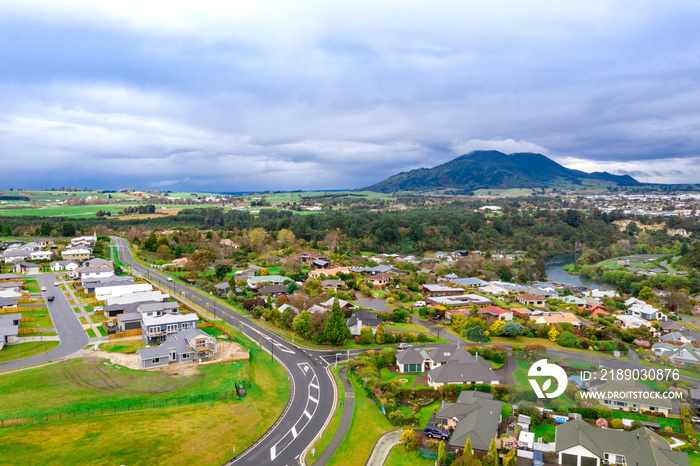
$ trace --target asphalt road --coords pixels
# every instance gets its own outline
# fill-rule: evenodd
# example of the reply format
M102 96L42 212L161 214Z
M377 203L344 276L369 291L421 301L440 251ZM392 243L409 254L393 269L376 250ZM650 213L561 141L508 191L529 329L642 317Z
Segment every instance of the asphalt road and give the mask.
M299 457L313 442L332 413L335 395L334 385L326 369L335 357L335 353L313 351L300 348L258 325L252 320L240 315L233 310L177 281L167 281L166 277L133 261L125 240L115 237L120 261L133 269L134 274L140 275L170 290L176 294L198 305L237 328L252 340L258 342L278 360L287 370L292 388L291 399L286 410L267 434L246 451L241 453L228 464L290 465L300 464ZM235 430L246 426L230 426Z
M60 338L60 343L58 347L46 353L0 364L0 372L10 370L17 369L46 362L68 356L84 348L88 343L88 337L81 325L78 318L59 287L54 286L55 277L60 274L47 273L34 275L40 287L44 287L48 290L42 293L57 332ZM52 295L56 298L50 302L45 300L47 295ZM10 346L6 350L13 350L15 346Z

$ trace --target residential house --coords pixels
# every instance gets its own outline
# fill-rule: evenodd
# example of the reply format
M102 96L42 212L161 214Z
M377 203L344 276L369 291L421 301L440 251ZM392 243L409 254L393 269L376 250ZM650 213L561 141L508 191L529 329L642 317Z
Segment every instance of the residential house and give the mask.
M97 241L96 234L91 236L83 236L71 238L71 247L89 247L90 249L94 248Z
M237 250L240 249L240 245L236 243L230 239L226 238L222 239L221 238L219 245L223 248L229 249L233 249Z
M375 333L378 326L383 322L377 315L361 309L353 313L351 317L345 319L346 324L350 331L351 335L360 335L361 329L364 327L371 327L373 335ZM323 308L324 312L327 309Z
M65 260L82 261L90 259L91 255L91 249L83 247L72 247L61 251L61 257Z
M328 312L328 309L316 304L310 306L306 311L310 313L310 314L314 314L318 312Z
M52 255L52 251L43 251L39 250L41 251L35 251L29 254L29 260L38 261L47 261L51 260Z
M309 272L309 277L317 279L327 276L335 276L340 273L345 274L349 274L351 270L347 267L335 267L333 268L326 268L316 269Z
M455 403L442 403L440 407L435 414L435 424L441 424L454 430L448 442L448 446L454 449L463 450L468 438L471 440L472 449L484 452L488 452L492 439L497 438L503 405L502 401L493 400L493 394L476 391L462 391Z
M172 262L175 266L180 267L186 267L189 263L190 262L188 258L184 257L182 258L173 259Z
M635 329L644 326L648 327L652 334L656 331L650 322L642 318L630 315L616 315L615 317L620 323L620 327L625 330L630 329Z
M80 267L74 270L75 275L82 279L97 278L110 277L115 275L113 267L111 263L96 266L86 267Z
M469 277L467 278L459 278L449 279L450 282L456 285L463 286L472 287L476 287L485 286L489 284L489 282L480 279L476 277Z
M38 238L33 242L36 242L41 248L45 248L47 247L55 244L54 240L50 238Z
M310 263L315 267L322 269L325 269L330 267L330 262L327 260L319 259L314 260Z
M400 269L387 265L377 265L379 266L369 267L352 268L351 271L357 273L373 275L386 274L390 273L397 274L403 273Z
M648 395L655 392L648 387L633 380L624 380L614 379L590 387L589 391L598 393L602 395L600 398L596 398L601 404L615 410L642 412L649 411L661 413L667 416L672 408L671 400L666 398L654 398Z
M19 281L6 281L4 282L0 282L0 291L8 291L19 292L23 289L24 283Z
M563 302L569 304L574 304L580 307L585 305L589 302L586 298L569 295L571 296L567 296L559 297L558 299Z
M515 297L516 301L526 306L532 306L541 308L545 307L545 298L542 296L537 296L527 293L522 294L516 294Z
M338 299L338 304L342 311L358 309L358 306L351 302L340 299ZM331 310L333 305L337 298L331 298L326 301L320 304L323 307L328 310Z
M339 279L329 279L325 280L322 280L320 284L323 289L332 289L337 291L338 289L342 289L346 287L346 285L344 281Z
M27 262L20 262L15 265L15 273L32 274L38 273L41 271L41 267L39 264Z
M115 297L108 297L106 300L106 306L115 305L124 305L132 303L147 302L151 301L158 302L167 301L170 297L169 295L156 290L153 291L141 292L126 294Z
M146 369L168 365L172 362L190 362L213 357L217 350L217 343L215 338L196 328L192 328L175 333L167 338L159 347L144 348L137 351L137 360L143 369Z
M197 313L191 313L189 314L168 314L157 317L143 317L142 322L142 326L143 330L142 337L145 342L150 345L160 343L165 341L166 337L174 334L183 330L196 329L198 320Z
M281 313L284 313L287 309L291 309L295 314L299 314L299 309L286 303L278 307L278 311Z
M153 290L152 284L146 283L124 283L122 284L100 284L94 288L95 298L100 301L106 300L109 298L113 298L139 293L149 292Z
M380 289L385 287L393 282L393 276L389 273L380 273L375 275L371 276L366 279L367 283L371 285L374 289Z
M661 312L660 310L648 305L635 305L630 306L627 310L627 314L633 316L642 318L646 320L651 320L666 321L667 319L666 315Z
M669 442L645 426L631 431L603 428L593 426L580 419L573 419L557 426L555 434L555 453L559 464L578 466L601 466L605 464L640 466L689 466L688 453L671 450Z
M489 317L497 320L510 321L513 319L513 313L511 310L503 309L492 305L490 305L485 307L478 310L478 316L484 318Z
M427 293L431 296L452 296L464 294L464 290L460 288L454 288L438 284L425 284L419 286L419 290Z
M179 313L179 303L172 301L167 301L163 302L158 302L136 303L136 311L142 315L142 317L159 317L165 315L174 315Z
M426 299L427 303L434 305L453 306L451 307L463 306L467 307L476 306L486 306L493 303L490 299L474 294L460 294L462 295L435 297L429 297Z
M229 292L231 288L228 282L222 282L215 285L214 286L214 287L219 295L227 295Z
M660 330L663 332L677 332L681 331L685 329L684 325L678 322L672 320L668 320L663 322L659 325Z
M437 388L447 384L460 384L473 383L496 384L500 384L500 377L493 371L492 367L488 362L477 356L473 356L462 348L449 346L435 349L429 352L430 359L426 361L432 367L427 373L427 381L429 386Z
M30 255L30 252L25 250L8 250L2 253L3 263L15 263L29 259Z
M479 286L479 290L480 292L497 296L501 296L509 294L510 290L501 286L491 283L487 283L489 284Z
M134 330L142 328L142 323L143 317L141 313L137 312L123 312L116 315L117 319L117 325L120 332L124 332L130 330Z
M256 276L248 278L247 285L249 289L256 289L261 288L266 285L279 285L286 284L292 281L289 277L278 275L268 275L266 276Z
M61 261L54 261L50 263L50 270L54 272L65 271L73 272L75 270L79 267L78 263L72 260L63 260Z
M20 313L14 314L0 314L0 351L4 348L6 344L13 344L19 342L19 329L22 317Z
M691 365L700 364L700 350L696 348L690 343L687 343L682 346L676 346L672 351L659 355L667 357L673 362L677 364ZM661 345L664 343L658 343L652 346L659 348L657 345ZM659 354L658 349L654 354Z
M310 263L316 260L321 260L328 261L329 257L321 253L313 252L304 252L289 256L289 258L298 260L304 263Z
M109 260L101 258L97 257L99 258L95 258L85 261L81 264L85 267L97 267L104 266L112 268L114 268L113 262Z
M396 361L399 372L404 373L422 373L427 370L429 370L429 363L427 363L429 357L427 353L424 349L419 349L414 347L410 347L407 349L398 351L396 355Z
M542 312L540 315L531 315L531 320L539 324L556 325L560 325L564 323L569 323L576 329L580 328L582 322L572 312Z
M87 278L81 280L78 288L82 287L85 293L95 293L95 289L100 287L107 286L134 284L136 283L133 277L125 275L121 276L112 275L114 276L103 277Z
M664 335L659 336L659 340L662 342L673 343L690 343L692 340L685 335L680 332L671 332Z
M527 308L519 307L517 308L511 308L510 310L514 315L524 319L532 319L532 316L537 315L542 315L544 312L537 310L537 311Z
M260 295L265 297L270 296L275 298L281 295L287 295L287 285L273 284L269 284L258 288L258 292Z

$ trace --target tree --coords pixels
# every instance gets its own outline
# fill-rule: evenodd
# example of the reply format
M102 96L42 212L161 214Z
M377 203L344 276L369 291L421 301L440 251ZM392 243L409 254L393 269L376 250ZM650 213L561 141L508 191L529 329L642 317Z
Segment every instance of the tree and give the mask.
M525 327L518 322L510 321L505 324L502 330L502 335L509 337L516 337L525 333Z
M291 307L287 307L282 314L281 318L279 322L282 328L288 329L292 328L294 320L297 315L295 311Z
M368 344L372 343L373 336L371 327L363 327L360 332L359 340L359 344L365 345Z
M417 445L415 431L413 430L404 430L401 436L401 442L408 451L412 451L416 450Z
M471 442L471 438L467 437L463 454L464 465L470 465L472 461L473 457L472 447Z
M602 418L598 418L596 421L596 425L597 427L606 428L608 427L608 422L606 419Z
M496 320L498 321L493 322L489 330L491 335L498 336L502 334L503 329L505 325L505 322L500 320Z
M171 260L172 257L171 252L169 246L162 244L157 247L156 254L156 258L159 260L163 261L167 261Z
M377 344L384 344L385 342L385 330L384 326L380 324L381 325L378 325L376 330L375 333L375 340Z
M277 242L284 247L287 247L293 245L296 239L296 238L293 232L287 229L280 229L277 235Z
M227 274L231 272L232 268L233 267L229 264L220 264L222 263L215 265L215 275L219 280L223 280Z
M267 268L262 268L258 270L257 275L260 276L269 276L270 274L269 269Z
M438 452L437 461L438 465L444 465L446 460L446 449L444 441L440 441L440 443L438 447Z
M488 458L489 458L488 462L484 463L486 465L498 466L498 454L496 446L495 439L492 438L491 441L489 448Z
M63 223L62 228L62 236L66 237L70 237L75 236L76 232L76 229L74 224L70 223Z
M472 341L480 343L486 342L490 339L488 337L480 327L476 326L468 329L465 333L466 338Z
M293 320L292 326L295 332L303 337L308 339L310 335L310 324L311 314L307 311L301 311Z
M296 289L297 289L297 284L294 282L292 282L287 285L287 294L289 295L293 294Z
M654 293L649 286L644 286L640 291L638 297L639 299L647 302L651 302L655 301L655 297Z
M343 314L338 302L337 297L334 301L331 311L326 322L324 333L324 340L335 346L343 345L348 338L350 338L350 332L345 322Z
M618 419L612 419L612 421L610 423L610 428L615 429L623 429L624 427L622 420Z
M573 347L577 345L578 341L576 337L570 332L564 330L557 338L557 343L563 346L568 347Z
M51 236L53 231L53 226L51 222L49 221L43 221L40 226L36 231L36 234L40 236Z
M190 269L194 272L201 272L205 270L210 264L216 260L216 256L210 249L205 249L194 252L189 258L190 259L189 263Z
M560 333L557 331L555 327L552 327L548 333L548 337L550 341L554 342L558 340L557 339Z

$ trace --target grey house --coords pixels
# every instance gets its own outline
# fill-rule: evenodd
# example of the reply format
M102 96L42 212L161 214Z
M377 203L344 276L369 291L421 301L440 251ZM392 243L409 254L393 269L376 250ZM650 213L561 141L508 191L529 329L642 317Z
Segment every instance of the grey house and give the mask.
M209 358L215 355L217 348L217 343L215 338L194 327L193 329L183 330L168 337L164 343L157 347L147 348L141 349L137 351L137 360L142 368L146 369L156 367L165 366L173 362L189 362L201 359Z
M156 317L143 317L142 322L143 331L142 336L143 340L149 345L162 343L168 336L173 335L183 330L196 329L198 320L198 316L194 313L188 314L177 314L171 315L169 314Z
M361 310L354 312L350 318L345 319L347 327L349 328L351 335L360 335L360 332L363 327L371 327L373 335L375 333L378 325L382 324L382 320L376 315L364 310Z
M3 349L6 344L17 343L18 341L18 335L21 319L22 318L20 312L15 314L8 314L0 315L0 350Z
M455 403L443 403L435 415L435 423L454 428L453 433L449 440L448 445L454 448L464 449L467 438L471 438L472 450L488 451L491 440L496 438L501 417L503 402L494 400L492 394L475 391L462 391Z
M129 330L133 330L141 328L142 324L142 314L138 312L125 312L117 315L117 322L119 330L122 332Z

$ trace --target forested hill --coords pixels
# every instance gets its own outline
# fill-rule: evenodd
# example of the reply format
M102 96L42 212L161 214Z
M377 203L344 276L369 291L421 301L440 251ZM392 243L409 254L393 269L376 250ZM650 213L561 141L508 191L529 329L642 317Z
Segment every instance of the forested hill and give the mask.
M430 169L424 168L398 174L365 189L379 192L422 191L445 188L452 188L464 190L487 189L534 188L558 187L568 184L579 184L586 180L604 181L623 186L633 186L641 184L629 175L620 176L604 172L589 173L566 168L541 154L527 153L516 153L508 155L497 151L475 151L459 157L451 161Z

